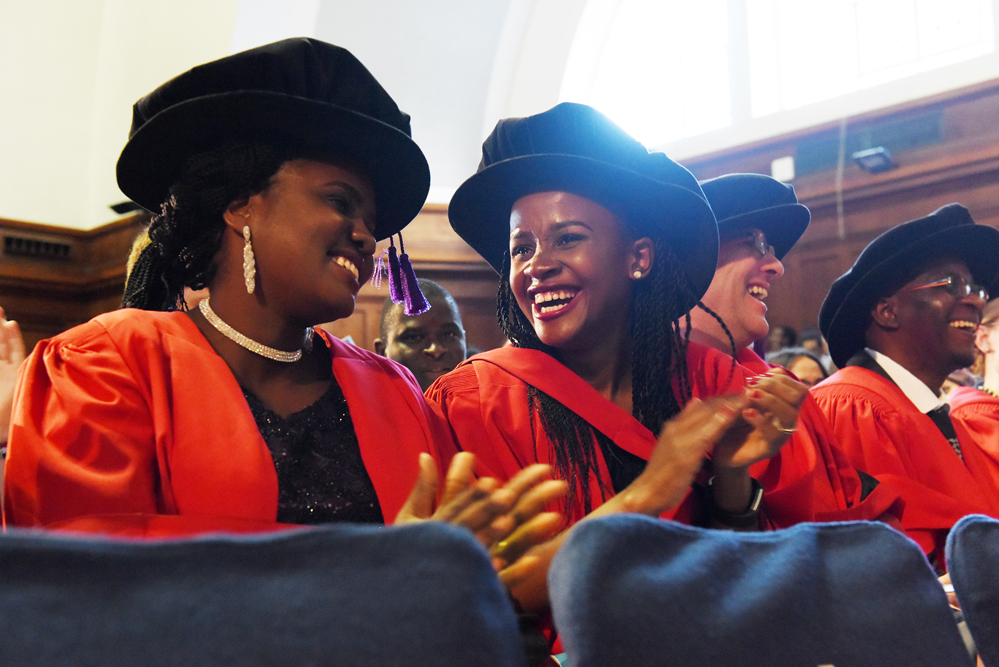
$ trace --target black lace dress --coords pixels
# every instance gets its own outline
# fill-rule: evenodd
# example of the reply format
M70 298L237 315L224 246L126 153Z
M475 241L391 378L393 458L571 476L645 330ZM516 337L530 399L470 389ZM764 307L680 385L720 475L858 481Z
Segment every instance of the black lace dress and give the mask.
M244 389L244 395L275 463L279 485L278 522L297 524L313 524L335 522L370 523L385 523L373 484L364 465L346 400L334 377L328 389L319 400L306 408L285 418L269 410L255 395Z

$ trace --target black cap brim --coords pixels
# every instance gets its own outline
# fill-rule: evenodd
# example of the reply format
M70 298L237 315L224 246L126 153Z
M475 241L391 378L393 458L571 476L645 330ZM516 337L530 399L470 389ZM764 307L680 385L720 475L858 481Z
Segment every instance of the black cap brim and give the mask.
M201 96L172 105L151 118L134 133L124 148L117 164L118 185L124 194L148 210L157 211L191 155L210 149L227 141L282 137L295 148L318 153L325 151L344 152L356 160L372 182L376 198L376 238L381 239L398 232L417 216L425 202L430 186L429 166L422 152L409 136L394 127L370 117L341 107L281 93L249 90Z
M925 266L936 259L952 257L965 262L975 282L986 286L994 283L999 265L999 230L985 225L970 224L946 228L908 244L873 267L862 276L842 295L838 294L837 284L850 279L849 272L835 281L820 309L819 326L827 342L832 360L839 367L844 366L851 357L865 347L867 328L875 301L885 295L885 286L897 281L899 275L916 267Z
M686 188L662 182L635 172L591 158L565 154L534 154L496 162L469 178L456 192L447 211L454 231L473 248L499 273L502 269L503 256L509 247L511 209L517 200L529 194L550 191L565 191L593 200L626 220L631 232L640 237L655 230L667 241L689 279L693 299L683 306L685 312L694 306L707 289L714 275L718 249L718 231L714 216L705 200Z
M775 255L779 261L790 251L808 227L811 217L809 209L802 204L786 204L749 212L723 220L718 221L719 235L723 238L729 233L752 229L758 229L766 235L768 241L774 248Z

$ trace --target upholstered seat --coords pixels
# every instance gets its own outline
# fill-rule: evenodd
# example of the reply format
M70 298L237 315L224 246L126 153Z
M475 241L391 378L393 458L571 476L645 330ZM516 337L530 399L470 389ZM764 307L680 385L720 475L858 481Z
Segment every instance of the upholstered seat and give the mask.
M999 520L982 515L971 515L963 518L953 527L948 537L946 548L946 556L952 581L967 624L975 641L982 662L988 667L999 667Z
M250 536L219 535L174 541L137 541L68 537L52 533L13 531L0 535L0 664L8 667L82 665L120 666L167 665L187 666L320 665L475 665L522 666L523 656L515 615L486 553L467 531L434 522L397 528L340 525Z
M640 516L619 515L580 522L573 530L550 567L549 581L554 617L573 667L625 665L774 666L966 665L970 663L942 588L918 546L901 534L879 523L802 524L779 532L741 533L701 529Z

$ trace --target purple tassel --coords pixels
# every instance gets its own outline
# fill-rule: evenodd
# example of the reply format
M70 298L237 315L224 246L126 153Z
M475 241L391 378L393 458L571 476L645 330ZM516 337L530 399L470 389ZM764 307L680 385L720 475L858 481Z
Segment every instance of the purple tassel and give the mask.
M392 239L390 237L390 247L388 251L389 281L389 291L390 297L394 303L402 303L404 300L404 294L402 285L403 279L398 254Z
M404 313L408 316L418 315L428 311L430 309L430 305L423 294L411 263L407 254L403 252L400 257L400 261L403 280L402 285L405 301ZM400 240L400 248L402 243Z

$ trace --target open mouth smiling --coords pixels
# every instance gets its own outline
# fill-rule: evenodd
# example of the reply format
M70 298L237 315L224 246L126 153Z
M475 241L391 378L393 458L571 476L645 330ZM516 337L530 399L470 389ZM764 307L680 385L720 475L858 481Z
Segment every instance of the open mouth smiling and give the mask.
M558 289L560 290L542 291L533 294L534 308L537 313L542 314L549 314L557 312L567 306L578 293L578 290L572 289Z
M768 290L761 286L756 285L752 285L748 287L747 292L752 296L762 301L767 298L768 294Z
M334 263L346 269L353 275L354 279L360 281L360 274L356 265L350 260L345 257L338 255L333 258Z
M950 327L973 334L976 330L978 326L978 322L967 320L955 320L948 323Z

